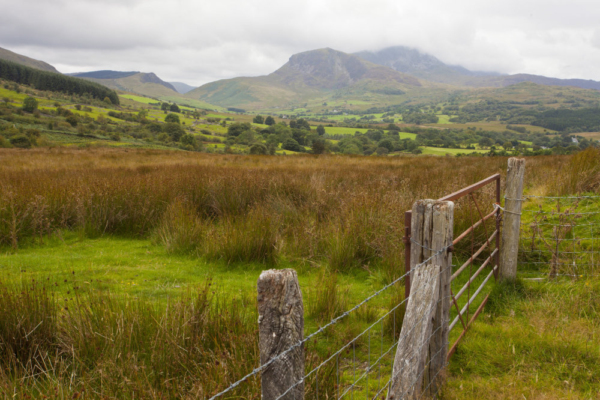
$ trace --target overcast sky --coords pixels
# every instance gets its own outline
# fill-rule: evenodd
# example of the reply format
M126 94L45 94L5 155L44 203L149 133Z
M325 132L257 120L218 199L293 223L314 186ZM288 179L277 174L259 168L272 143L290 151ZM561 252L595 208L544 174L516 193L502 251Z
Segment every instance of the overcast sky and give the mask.
M164 80L198 85L223 78L264 75L276 70L294 53L325 47L347 52L374 50L396 45L410 46L433 55L446 63L461 65L470 69L513 73L524 72L562 78L580 78L600 80L600 3L596 0L453 0L360 0L213 0L23 0L0 0L0 47L50 63L63 73L107 69L126 71L154 72Z

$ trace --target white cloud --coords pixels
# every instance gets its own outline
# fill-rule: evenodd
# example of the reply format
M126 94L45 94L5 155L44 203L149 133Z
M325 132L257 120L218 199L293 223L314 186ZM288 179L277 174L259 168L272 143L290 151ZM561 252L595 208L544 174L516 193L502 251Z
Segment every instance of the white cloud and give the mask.
M444 1L370 0L302 0L293 2L266 0L222 0L215 2L184 0L161 1L153 0L30 0L23 2L0 0L0 46L51 63L64 72L103 69L152 71L165 80L176 80L198 85L218 79L267 74L279 68L294 53L325 47L351 52L395 45L405 45L421 49L451 64L459 64L471 69L512 73L525 72L565 78L575 77L600 80L600 70L594 67L600 63L600 31L596 28L600 13L595 1L581 0L508 0L497 2L468 0Z

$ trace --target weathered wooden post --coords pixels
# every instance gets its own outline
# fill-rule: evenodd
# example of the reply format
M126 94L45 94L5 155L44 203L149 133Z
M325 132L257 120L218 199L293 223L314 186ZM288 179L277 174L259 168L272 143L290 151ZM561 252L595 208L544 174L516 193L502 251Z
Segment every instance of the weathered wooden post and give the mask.
M432 392L437 391L443 377L442 371L444 367L448 350L448 337L450 301L451 253L448 248L453 244L453 215L454 203L445 201L421 200L413 204L411 230L411 291L396 353L390 386L387 399L413 399L420 398L423 390L423 377L427 374L429 380L427 384ZM428 374L424 371L428 352L431 357ZM419 265L433 256L425 265Z
M303 340L304 320L303 300L296 272L290 268L283 270L271 270L263 271L258 279L259 345L261 366ZM304 399L304 346L300 345L275 361L264 370L261 376L262 400L273 400L287 392L281 399L288 400L299 400Z
M500 275L501 279L516 279L519 240L522 203L523 183L525 168L525 159L509 158L508 163L508 169L506 181L504 215L504 222L502 236L502 243L500 249Z
M449 342L448 338L449 332L451 301L452 252L453 238L453 230L454 202L435 202L433 208L432 250L449 248L436 256L430 262L441 267L440 272L439 300L433 322L433 335L429 346L430 358L429 373L428 377L429 381L427 385L431 393L436 393L443 383L444 377L442 371L444 369L449 348Z

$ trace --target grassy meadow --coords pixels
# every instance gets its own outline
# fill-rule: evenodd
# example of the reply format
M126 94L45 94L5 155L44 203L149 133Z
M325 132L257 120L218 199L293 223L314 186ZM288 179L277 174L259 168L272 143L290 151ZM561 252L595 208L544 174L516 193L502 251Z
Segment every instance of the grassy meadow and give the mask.
M293 156L242 156L141 149L0 149L0 342L0 392L7 398L207 398L258 366L256 281L262 269L289 268L297 269L305 303L306 335L404 273L403 216L417 198L437 198L496 173L506 174L506 158ZM499 287L495 308L473 328L452 360L444 398L463 398L466 376L470 377L472 396L482 397L483 388L517 380L523 368L551 356L560 361L572 349L579 349L570 362L585 366L568 387L574 398L588 398L600 385L597 380L600 356L593 347L586 353L580 351L588 335L597 335L596 291L566 281L558 284L572 287L564 310L555 305L556 314L543 316L543 308L565 295L558 287L526 282L517 294ZM317 382L321 396L332 396L354 383L354 374L363 374L367 365L395 343L400 327L404 308L383 316L405 296L400 282L307 345L307 369L317 365L367 327L375 326L337 359L341 369L338 376L329 364L307 382L307 398L315 398ZM599 153L592 150L572 156L529 157L525 184L527 193L563 195L598 190ZM586 335L569 334L569 343L551 354L551 333L537 339L538 328L568 315L577 324L586 324ZM559 396L568 388L560 383L545 387L516 385L504 393L540 397L546 393ZM259 380L253 378L223 398L259 399ZM466 202L458 201L455 211L456 231L462 231L476 215ZM380 386L375 368L357 387L354 394L374 396ZM471 247L485 241L485 230L478 228L472 242L457 246L454 254L457 263L467 258ZM564 369L540 366L537 374L546 374L540 382L563 380ZM476 195L483 212L491 212L494 194L487 189ZM506 349L495 353L487 332L505 333ZM527 359L513 357L530 342L544 347ZM584 301L590 306L576 316L569 313ZM382 362L383 373L389 370L392 356ZM502 300L510 294L511 304Z

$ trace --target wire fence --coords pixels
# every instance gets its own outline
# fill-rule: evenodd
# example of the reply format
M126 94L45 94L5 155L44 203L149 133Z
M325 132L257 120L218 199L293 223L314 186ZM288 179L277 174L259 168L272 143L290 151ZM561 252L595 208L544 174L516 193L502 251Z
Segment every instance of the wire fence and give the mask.
M519 275L530 278L548 278L565 277L576 279L600 276L600 210L600 196L594 195L582 195L580 196L523 196L523 204L521 226L521 238L519 252Z
M299 341L283 350L223 390L211 396L208 400L236 398L236 389L253 379L261 377L270 370L290 361L294 352L314 347L315 353L326 354L319 362L312 363L301 376L281 389L276 396L270 396L268 400L297 399L300 392L313 399L373 399L392 398L387 392L394 390L394 400L406 399L435 398L442 386L438 381L452 354L472 323L483 308L489 296L481 296L491 279L496 279L498 270L499 241L502 212L495 206L500 196L500 175L495 175L440 200L456 202L452 209L458 223L450 227L449 244L440 248L432 248L431 242L420 243L409 234L405 242L407 247L406 272ZM421 331L426 324L431 324L432 315L424 313L406 325L403 317L412 307L410 301L416 294L411 292L412 281L421 270L428 271L434 261L449 253L456 264L439 265L439 270L426 280L420 279L417 289L437 284L439 293L430 310L441 310L441 321L434 324L430 331ZM370 322L367 327L356 333L351 329L336 329L343 321L352 326L352 316L372 301L391 291L401 292L401 281L406 283L405 297L395 296L398 300ZM419 341L409 346L410 351L400 364L395 365L394 354L398 354L400 344L417 337ZM411 263L410 249L418 248L424 262ZM444 330L446 346L431 347L432 341L438 340ZM459 323L462 329L454 331L452 348L448 351L448 335ZM402 381L400 393L395 382L401 375ZM444 279L447 283L447 293L440 288ZM463 233L454 236L452 230Z
M408 299L406 297L365 329L347 341L322 362L313 368L275 399L287 399L296 387L314 378L314 398L354 399L355 395L372 399L378 399L389 386L392 376L392 364L390 359L385 359L397 348L402 321L396 321L397 311L406 305ZM329 329L354 313L366 304L398 284L409 274L405 273L381 289L375 292L347 311L320 327L314 332L252 371L220 392L209 398L211 400L226 398L228 394L245 382L269 369L275 362L284 358L298 348L309 345L311 341L315 341ZM443 247L426 260L416 266L417 270L448 249ZM318 374L327 369L327 377ZM319 384L320 379L328 382ZM386 324L390 325L391 329L386 329ZM330 379L333 373L335 380ZM408 331L402 335L409 335ZM373 341L374 336L378 339Z

